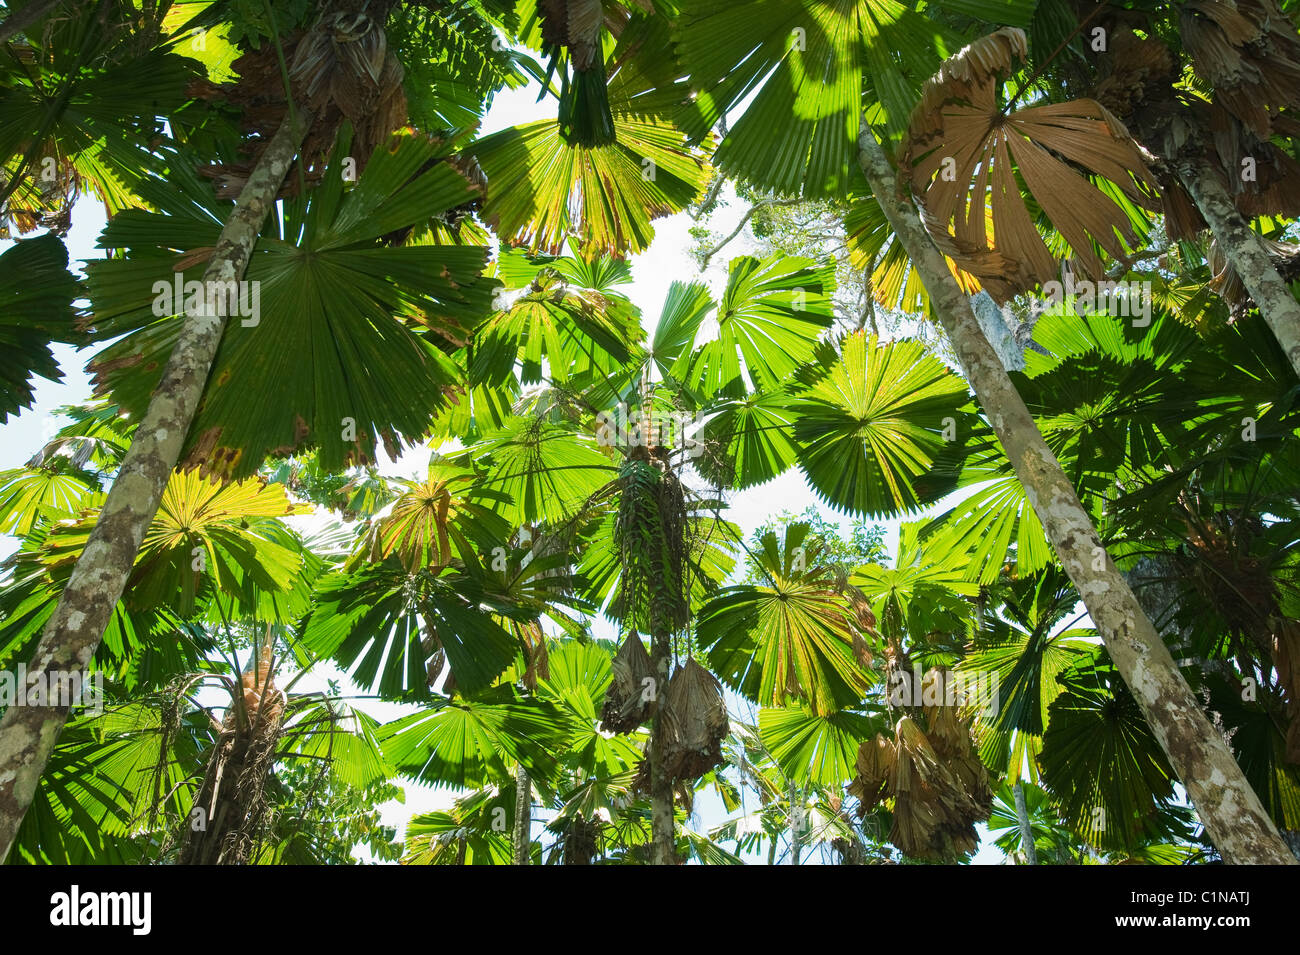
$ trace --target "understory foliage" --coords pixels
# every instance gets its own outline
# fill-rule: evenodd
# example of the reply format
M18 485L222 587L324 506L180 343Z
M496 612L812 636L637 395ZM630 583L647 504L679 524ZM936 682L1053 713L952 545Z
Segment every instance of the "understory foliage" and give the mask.
M1291 0L1125 0L851 0L462 0L135 4L59 5L0 52L0 417L34 414L34 385L84 360L94 395L65 409L26 463L0 472L0 712L57 606L193 307L185 305L272 134L299 111L311 120L241 278L258 289L229 320L182 450L91 664L96 699L73 710L6 861L10 863L644 864L657 861L876 864L964 863L989 846L1020 863L1030 831L1040 864L1208 862L1218 858L1154 733L1087 616L980 404L933 330L929 296L859 171L858 134L877 136L962 288L987 304L1013 358L1011 377L1098 531L1278 829L1300 832L1300 380L1164 154L1191 142L1267 246L1281 280L1300 279L1293 113L1300 108L1300 37ZM657 219L693 214L704 275L673 281L656 316L629 297L633 257L651 248ZM495 96L524 86L544 99L536 120L481 133ZM94 259L73 270L64 239L94 202L107 214ZM1052 302L1046 287L1110 281L1140 292ZM819 505L795 515L780 496L795 480ZM730 200L749 208L732 236L712 223ZM419 471L397 478L378 462L414 451ZM759 499L763 516L741 527L738 504ZM433 789L441 809L403 809Z

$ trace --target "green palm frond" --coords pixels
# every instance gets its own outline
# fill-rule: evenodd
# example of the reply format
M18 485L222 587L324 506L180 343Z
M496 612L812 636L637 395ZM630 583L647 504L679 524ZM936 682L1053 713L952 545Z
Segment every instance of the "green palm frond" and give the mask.
M411 245L391 247L386 238L411 227L423 228L432 218L474 196L474 189L442 156L437 143L415 134L398 134L389 148L377 151L353 188L346 188L341 170L348 137L342 137L325 181L306 198L286 203L261 237L241 286L241 305L252 305L257 292L260 314L231 317L183 453L184 463L232 479L252 474L266 458L317 447L321 466L330 471L374 460L379 441L395 456L402 442L422 439L463 374L448 353L464 345L473 327L488 313L495 283L481 277L487 250L471 246ZM123 212L107 226L100 244L130 253L87 266L95 330L100 337L126 335L99 353L92 363L98 384L134 416L141 414L180 331L182 307L171 292L176 282L198 277L230 208L194 177L177 168L170 189L157 180L146 191L163 212Z

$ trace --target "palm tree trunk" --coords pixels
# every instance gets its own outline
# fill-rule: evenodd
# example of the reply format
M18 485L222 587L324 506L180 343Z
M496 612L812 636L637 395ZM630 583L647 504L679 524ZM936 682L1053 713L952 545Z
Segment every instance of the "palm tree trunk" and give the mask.
M1036 847L1027 808L1022 782L1017 781L1013 788L1015 805L1021 833L1021 841L1025 856L1026 865L1038 865Z
M791 834L791 864L797 866L801 864L801 859L804 842L804 831L805 819L801 797L793 781L788 784L787 797Z
M63 0L33 0L24 7L13 12L0 26L0 43L6 42L49 14L60 4Z
M968 300L922 224L916 207L901 193L896 174L864 120L859 141L859 162L876 198L926 286L933 307L977 397L1069 577L1074 582L1112 658L1190 796L1207 831L1226 862L1238 864L1297 864L1237 764L1222 735L1211 726L1167 649L1108 554L1070 482L1042 436L994 350L984 336Z
M531 829L531 782L524 765L518 764L515 777L517 791L516 796L512 846L513 846L513 865L530 865Z
M660 708L668 682L671 663L671 643L668 633L653 633L651 641L651 662L655 678L655 714L651 723L650 758L650 786L652 849L651 860L653 865L674 865L678 864L674 823L674 797L672 784L663 769L663 746Z
M35 680L80 673L84 686L88 668L134 564L143 537L156 512L161 496L176 464L203 391L224 330L225 316L200 313L187 316L178 340L90 536L27 668ZM0 721L0 861L7 854L71 708L65 700L51 700L48 706L11 706ZM221 233L204 274L204 283L241 280L256 239L311 121L310 112L291 111L261 156Z
M1278 272L1261 237L1240 212L1209 161L1202 155L1190 156L1186 150L1173 162L1179 178L1209 226L1220 247L1259 309L1261 315L1282 347L1293 369L1300 375L1300 306L1287 283Z

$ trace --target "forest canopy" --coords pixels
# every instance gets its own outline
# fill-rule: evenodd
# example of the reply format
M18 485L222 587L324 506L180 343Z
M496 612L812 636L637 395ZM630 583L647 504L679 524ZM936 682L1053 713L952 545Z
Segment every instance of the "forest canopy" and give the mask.
M16 0L0 6L0 421L12 462L0 476L0 853L6 864L923 864L1296 864L1300 857L1300 182L1300 1L1234 0Z

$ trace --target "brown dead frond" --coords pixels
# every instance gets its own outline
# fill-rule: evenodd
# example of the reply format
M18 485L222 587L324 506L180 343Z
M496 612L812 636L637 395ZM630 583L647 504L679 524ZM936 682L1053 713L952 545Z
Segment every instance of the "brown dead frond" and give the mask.
M1093 243L1120 259L1138 242L1126 211L1087 178L1096 175L1116 185L1136 206L1157 210L1157 185L1124 125L1100 103L1087 99L1031 106L1008 112L998 103L998 92L1015 59L1025 58L1028 43L1022 30L1005 28L975 42L944 63L939 73L926 83L902 147L900 167L909 177L928 229L939 248L963 270L975 276L998 302L1004 301L1055 277L1059 267L1041 235L1021 192L1021 181L1051 224L1069 243L1082 273L1099 278L1103 268Z
M317 181L324 172L322 162L333 147L340 128L346 120L354 128L350 154L360 172L373 152L387 142L390 134L406 124L407 104L402 86L405 71L389 48L382 23L364 12L337 12L325 15L312 29L287 37L283 45L295 109L311 111L314 119L301 148L304 178ZM203 99L222 100L241 109L244 132L249 136L247 161L204 166L202 173L216 182L218 195L228 199L238 196L274 132L284 120L288 109L278 51L273 42L239 56L231 68L240 77L236 83L217 85L204 81L192 85L193 94ZM288 175L281 195L297 194L298 175Z
M724 762L720 746L730 730L721 683L691 657L674 673L661 697L656 731L661 748L662 772L670 783L694 782ZM639 791L648 791L650 782L650 760L647 755L640 765L633 785Z
M1213 86L1214 100L1225 107L1262 141L1272 136L1275 112L1286 107L1300 107L1300 38L1293 23L1274 0L1190 0L1179 9L1180 35L1198 73Z
M927 706L923 710L928 729L924 731L912 716L904 716L896 723L892 740L882 733L860 744L855 777L848 790L860 800L860 815L866 815L888 798L894 799L891 841L910 857L940 861L954 860L974 852L979 845L975 824L988 818L993 794L974 746L969 722L955 706Z
M646 680L653 680L654 675L650 658L638 633L631 630L612 661L613 680L607 690L601 714L601 726L606 731L621 734L633 732L649 718L653 695L646 692Z
M1234 319L1242 316L1253 304L1241 278L1218 244L1217 240L1212 240L1207 251L1207 261L1213 276L1209 284L1231 309ZM1300 246L1261 237L1262 241L1276 261L1289 261L1300 254Z

